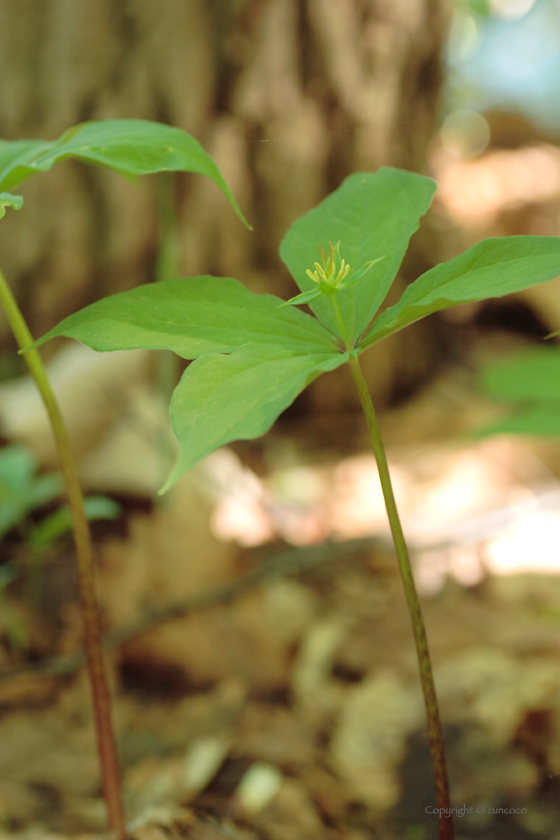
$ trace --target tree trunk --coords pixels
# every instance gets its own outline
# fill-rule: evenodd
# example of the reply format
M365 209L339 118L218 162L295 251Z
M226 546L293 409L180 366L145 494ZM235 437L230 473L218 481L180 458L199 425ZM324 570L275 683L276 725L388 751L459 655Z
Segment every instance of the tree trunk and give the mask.
M447 17L447 0L205 0L98 0L91 4L67 0L0 0L0 51L4 58L0 84L0 134L7 139L57 137L72 124L91 119L134 117L168 122L193 133L216 159L255 232L246 232L215 185L199 176L177 176L180 274L210 273L241 278L254 291L271 291L284 297L296 289L278 258L278 246L289 225L337 186L352 171L388 165L421 171L432 131L441 76L440 56ZM156 206L157 178L144 178L138 186L112 173L67 162L23 185L24 210L7 214L0 229L0 264L15 289L34 333L40 334L64 316L96 298L152 280L159 239ZM395 359L384 365L387 388L395 377ZM374 353L377 379L381 357Z

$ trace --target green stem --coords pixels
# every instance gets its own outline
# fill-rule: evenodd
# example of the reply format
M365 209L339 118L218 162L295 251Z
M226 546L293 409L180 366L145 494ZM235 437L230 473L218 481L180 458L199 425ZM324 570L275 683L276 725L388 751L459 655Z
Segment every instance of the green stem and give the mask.
M176 206L175 172L163 172L157 178L157 202L159 227L158 236L158 253L156 263L156 283L179 276L179 242ZM156 367L156 385L158 394L167 407L170 402L174 389L180 377L179 358L171 349L157 352ZM160 486L164 484L173 464L175 454L169 443L165 428L161 427L158 436L158 450L160 457ZM154 500L157 504L163 503L165 497L157 496Z
M352 345L344 322L341 314L336 295L332 295L331 299L333 307L345 346L347 351L351 354L353 353Z
M442 728L425 627L419 600L415 585L408 552L394 496L390 474L380 430L369 392L357 357L350 344L337 301L333 296L333 306L347 350L350 354L349 363L365 416L378 468L380 481L412 625L419 667L421 683L424 698L438 812L439 840L453 840L454 832L449 791L449 787Z
M105 799L107 807L110 828L122 840L126 838L124 810L122 802L120 773L116 745L111 716L111 702L100 640L100 624L96 598L93 570L91 535L83 504L83 498L75 460L70 444L67 430L46 374L40 355L35 348L22 353L39 391L48 414L57 449L63 476L66 485L76 551L80 594L84 629L84 644L93 701L98 747ZM18 345L21 350L31 345L33 340L26 323L3 275L0 270L0 301Z

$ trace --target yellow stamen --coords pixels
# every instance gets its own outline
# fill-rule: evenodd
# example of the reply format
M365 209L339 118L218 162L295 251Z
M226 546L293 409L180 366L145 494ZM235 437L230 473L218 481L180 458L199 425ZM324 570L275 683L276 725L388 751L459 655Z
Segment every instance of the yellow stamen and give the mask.
M329 241L329 255L328 259L322 245L318 245L323 263L323 267L317 262L314 263L315 272L309 269L306 270L307 275L316 283L325 282L336 288L343 280L347 278L350 272L350 265L342 258L340 266L337 272L335 253L335 247ZM337 244L336 251L339 254Z

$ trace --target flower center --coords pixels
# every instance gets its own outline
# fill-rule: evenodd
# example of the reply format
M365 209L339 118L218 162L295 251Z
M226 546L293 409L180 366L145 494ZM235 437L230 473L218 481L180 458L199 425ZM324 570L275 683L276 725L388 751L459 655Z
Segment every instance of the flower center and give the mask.
M347 278L350 271L350 265L345 263L344 259L341 260L340 267L338 267L335 253L340 259L339 248L340 242L335 247L329 241L329 254L328 259L323 248L319 245L323 266L316 262L314 263L315 271L307 270L307 275L315 282L321 285L326 284L328 288L328 292L332 294L334 289L338 288L342 281Z

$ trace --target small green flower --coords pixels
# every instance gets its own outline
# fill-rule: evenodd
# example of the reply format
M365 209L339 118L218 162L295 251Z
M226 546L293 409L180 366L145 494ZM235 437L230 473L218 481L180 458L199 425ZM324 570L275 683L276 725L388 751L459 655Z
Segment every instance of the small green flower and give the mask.
M340 256L340 240L335 247L329 241L329 256L328 259L323 248L319 245L323 266L316 262L314 263L315 271L307 269L307 274L313 282L319 284L317 288L301 294L280 305L297 305L311 302L319 297L322 293L332 296L342 290L350 287L359 281L371 266L385 257L380 257L370 261L355 273L351 274L351 267ZM340 262L340 267L338 267L336 256Z
M329 241L329 258L327 259L324 249L319 245L323 266L316 262L314 263L315 269L313 273L309 268L306 272L310 279L319 284L321 292L332 295L340 289L345 287L341 284L343 280L347 278L350 272L350 265L346 264L344 259L341 260L340 268L337 274L337 266L335 258L335 251L340 259L339 247L340 242L334 247Z

